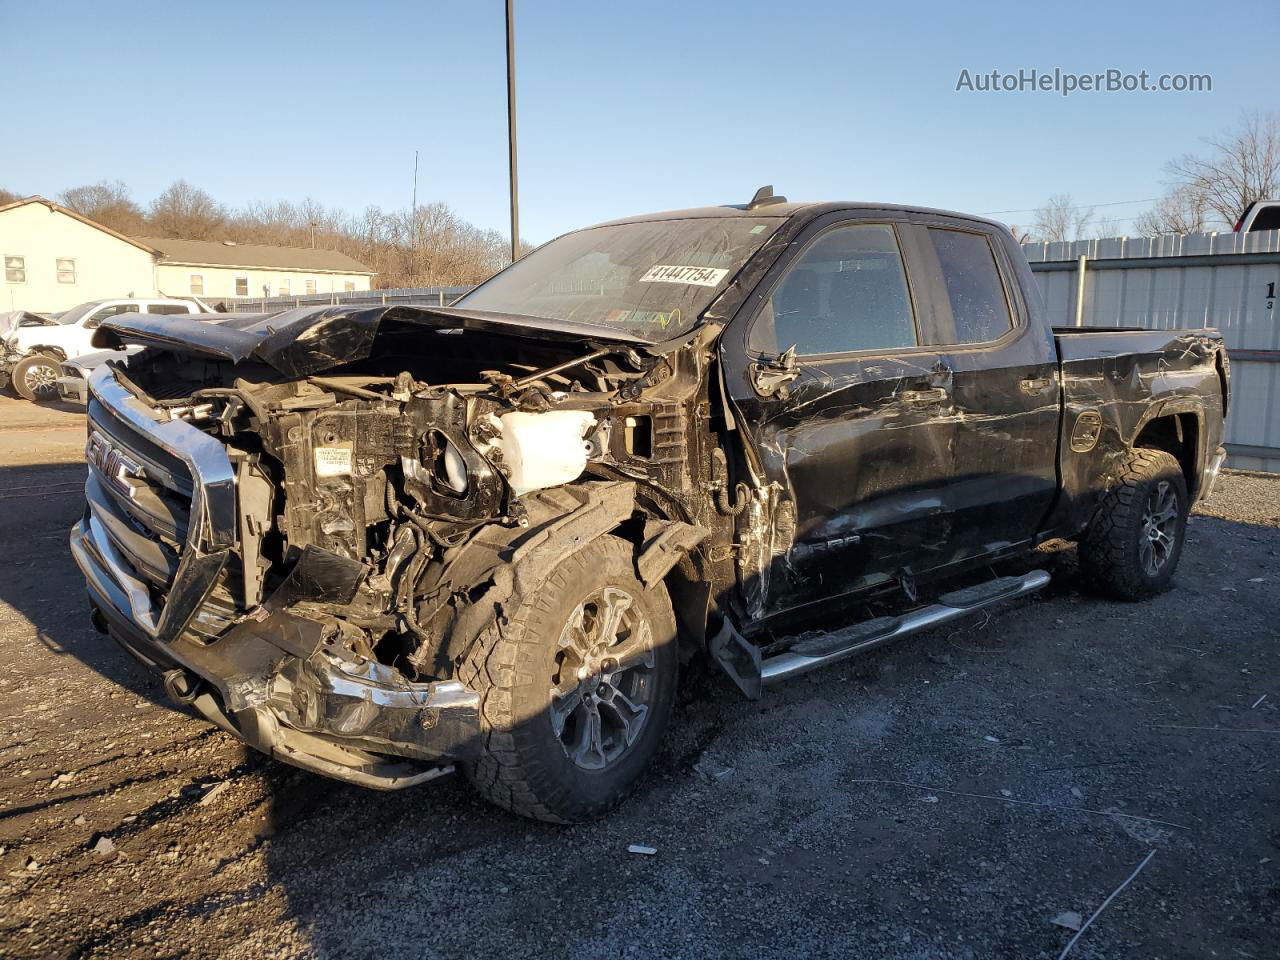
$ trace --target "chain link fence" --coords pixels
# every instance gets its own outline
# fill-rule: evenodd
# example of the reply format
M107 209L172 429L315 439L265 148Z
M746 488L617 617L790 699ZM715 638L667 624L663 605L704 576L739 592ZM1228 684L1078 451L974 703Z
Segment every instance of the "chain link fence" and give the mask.
M347 305L375 306L379 305L410 304L430 306L448 306L472 288L468 286L440 286L436 287L387 289L320 294L306 294L290 296L265 298L235 298L209 299L213 303L220 303L229 312L252 312L273 313L304 306Z

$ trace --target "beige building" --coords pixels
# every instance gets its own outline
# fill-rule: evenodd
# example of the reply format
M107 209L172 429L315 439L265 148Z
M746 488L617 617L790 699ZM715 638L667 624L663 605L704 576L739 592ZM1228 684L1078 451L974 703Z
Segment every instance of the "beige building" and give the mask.
M217 298L298 296L369 290L373 273L353 258L332 250L282 247L224 241L203 241L155 238L135 238L140 242L157 250L156 275L156 293L165 296L193 296Z
M42 197L31 197L0 206L0 252L4 266L3 285L0 289L0 311L25 309L37 312L61 311L89 300L126 297L195 296L213 299L272 296L299 296L369 290L374 273L355 260L335 251L227 242L128 237Z
M62 311L85 301L104 298L155 296L157 251L140 241L134 240L42 198L29 198L0 206L0 254L3 258L4 276L0 294L0 310Z

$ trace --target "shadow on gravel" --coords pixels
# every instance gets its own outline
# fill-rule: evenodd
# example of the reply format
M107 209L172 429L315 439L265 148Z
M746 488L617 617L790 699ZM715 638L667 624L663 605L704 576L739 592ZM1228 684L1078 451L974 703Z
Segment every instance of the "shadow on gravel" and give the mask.
M602 845L613 856L631 842L644 843L656 829L669 830L671 800L700 778L694 767L709 744L723 733L728 716L759 708L743 700L723 677L697 663L684 671L662 749L633 795L624 805L597 822L565 826L520 818L479 798L462 772L403 791L383 793L337 782L273 762L266 774L272 782L268 825L264 830L268 883L286 896L288 912L308 934L308 951L319 956L346 956L356 943L380 943L388 955L459 955L467 938L460 929L434 942L426 929L434 923L446 924L464 891L473 890L477 903L501 904L492 929L479 936L488 943L507 938L545 945L533 955L550 955L570 942L589 943L608 911L606 902L587 912L557 913L555 937L564 939L553 949L549 922L559 898L588 900L604 891L595 872ZM617 882L609 882L606 896L621 896ZM541 713L525 723L549 723Z
M1232 520L1196 518L1174 594L1143 604L1105 603L1079 593L1072 549L1058 547L1035 559L1055 574L1050 588L1031 600L993 609L994 630L980 620L917 636L770 692L763 703L744 702L718 673L698 665L685 672L664 747L633 799L602 822L563 828L516 818L481 801L459 775L397 793L379 793L331 781L248 752L229 776L262 779L265 822L251 824L252 805L224 829L265 854L265 876L239 869L250 859L236 844L209 872L238 877L233 894L186 889L116 920L119 929L138 929L245 909L244 934L280 918L271 907L250 915L253 903L279 893L309 955L616 954L618 928L647 952L673 952L691 935L703 953L745 954L772 912L813 939L818 953L907 955L902 934L918 938L909 955L938 957L960 932L978 947L954 956L1057 956L1067 935L1050 921L1061 910L1092 912L1150 848L1161 851L1151 870L1089 936L1123 956L1146 944L1169 955L1207 955L1211 937L1252 957L1278 900L1267 864L1280 846L1269 744L1190 727L1261 726L1266 707L1250 708L1274 672L1274 643L1263 639L1274 592L1248 591L1257 564L1275 563L1277 532ZM82 582L66 546L66 532L81 513L83 466L0 467L0 599L19 616L0 625L8 644L33 631L50 652L78 659L108 680L167 708L160 686L130 656L89 626ZM1138 834L1113 817L1075 813L1075 807L1124 810L1187 824L1174 835ZM149 804L129 830L142 831L199 802L195 793ZM710 753L738 769L719 780L694 768ZM120 943L117 933L91 934L78 952ZM661 848L654 858L626 854L632 842Z
M86 411L86 405L81 403L64 401L60 399L41 400L32 402L40 409L65 413L78 414L84 414Z
M54 655L74 657L110 681L159 706L172 706L158 682L128 654L107 637L96 632L91 625L83 580L70 554L67 537L72 526L80 517L84 508L83 487L86 469L83 464L52 463L27 466L0 466L0 602L15 612L0 622L0 635L6 643L34 629L34 639Z

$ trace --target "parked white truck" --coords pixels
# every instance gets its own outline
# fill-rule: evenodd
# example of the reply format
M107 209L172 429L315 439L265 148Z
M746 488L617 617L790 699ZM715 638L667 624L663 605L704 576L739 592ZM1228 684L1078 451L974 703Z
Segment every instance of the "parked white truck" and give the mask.
M16 326L5 335L0 347L0 388L11 384L17 394L27 400L55 399L58 392L59 363L92 351L91 340L94 332L104 319L126 313L136 313L182 315L208 313L209 308L193 300L124 298L91 301L73 308L46 324Z

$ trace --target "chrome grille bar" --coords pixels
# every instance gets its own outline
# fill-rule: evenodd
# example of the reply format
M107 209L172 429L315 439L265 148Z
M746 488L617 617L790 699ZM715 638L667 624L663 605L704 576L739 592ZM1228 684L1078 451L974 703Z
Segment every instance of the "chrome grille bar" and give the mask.
M100 405L109 416L94 421L94 427L126 453L131 464L147 466L146 459L109 421L116 421L139 435L143 443L186 465L190 477L191 503L184 540L163 606L158 609L145 580L156 578L163 546L132 527L149 528L145 520L124 504L129 495L100 470L92 471L85 492L90 506L86 518L72 536L74 557L92 582L110 580L113 588L103 594L147 634L162 641L172 641L185 630L209 594L228 557L236 529L236 495L234 470L223 444L182 420L165 420L117 382L110 367L103 366L90 376L91 407ZM174 490L182 480L163 467L155 472L162 484Z

